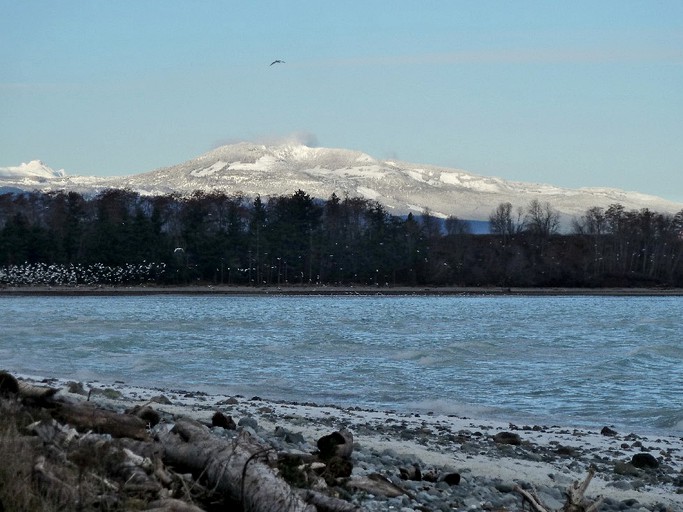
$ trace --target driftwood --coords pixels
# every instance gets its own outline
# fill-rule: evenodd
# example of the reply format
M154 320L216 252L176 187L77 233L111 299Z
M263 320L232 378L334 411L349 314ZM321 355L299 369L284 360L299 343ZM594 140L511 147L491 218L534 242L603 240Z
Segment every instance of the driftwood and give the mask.
M98 408L87 402L71 403L54 402L54 408L51 412L52 416L58 420L69 424L80 430L88 430L98 433L108 434L114 437L121 438L125 437L138 440L150 440L147 430L147 423L135 415L122 414Z
M62 454L62 458L84 467L94 459L108 466L109 472L118 477L126 484L122 487L130 487L137 486L139 490L156 493L161 492L163 480L150 477L153 472L159 469L151 458L142 455L125 446L127 439L121 439L114 441L104 438L100 435L91 433L80 434L73 428L61 425L55 419L39 421L28 426L27 430L38 436L45 445L52 446ZM37 463L33 472L42 478L51 476L44 469L45 460L43 456L42 465ZM100 480L101 483L113 490L119 490L117 486L109 482ZM131 447L135 441L130 441Z
M34 460L32 479L45 490L67 502L99 503L107 506L126 496L149 500L151 508L160 512L182 511L193 512L200 510L193 502L207 503L222 499L251 512L276 510L286 512L351 512L358 509L354 504L310 489L296 489L281 477L277 468L278 458L276 451L245 430L230 441L213 435L206 426L187 418L179 419L172 430L151 428L160 418L157 412L145 405L123 413L106 410L88 401L71 402L58 395L58 389L38 386L17 379L7 372L0 371L0 393L21 406L38 407L52 417L30 424L26 430L40 439L49 459L42 457ZM325 488L325 482L315 473L322 471L327 474L339 460L346 462L351 453L353 441L350 432L342 431L329 436L329 454L333 457L313 471L315 456L306 467ZM176 472L173 468L195 475L196 479ZM90 489L101 489L99 496L92 495ZM78 481L74 483L74 471L78 473Z
M602 497L591 503L587 501L584 495L587 488L595 473L595 468L591 466L586 477L583 482L574 482L572 486L566 490L567 500L560 512L596 512L599 508L602 502ZM522 495L524 501L528 502L535 512L553 512L542 504L541 500L532 492L525 490L518 486L514 486L515 491Z
M248 431L242 431L234 441L230 442L212 435L206 427L195 421L183 418L178 421L170 432L159 434L159 440L164 448L167 463L177 468L189 469L194 475L202 475L210 487L234 500L240 501L245 509L254 512L269 512L275 510L283 512L315 512L316 508L306 502L292 490L288 484L279 478L271 466L274 462L275 454L271 449L258 442Z
M405 489L394 484L384 476L378 473L373 473L363 477L352 478L346 485L351 489L360 489L372 494L379 495L391 498L406 495L412 498L413 496L410 492Z

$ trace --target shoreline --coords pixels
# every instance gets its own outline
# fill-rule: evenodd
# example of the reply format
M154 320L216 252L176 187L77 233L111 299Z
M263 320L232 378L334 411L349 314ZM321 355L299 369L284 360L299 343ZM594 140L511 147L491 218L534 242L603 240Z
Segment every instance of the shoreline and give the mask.
M586 495L589 499L605 498L601 511L640 511L683 510L683 438L672 436L652 436L603 428L603 431L554 425L524 425L495 420L475 419L448 414L385 411L271 400L259 397L215 394L187 390L138 387L117 380L113 384L94 381L81 383L81 395L67 391L69 380L22 376L18 378L40 385L58 386L67 398L85 400L84 392L96 404L120 411L142 404L150 405L172 420L186 416L209 425L216 410L231 417L240 425L247 425L264 441L278 447L307 452L315 449L316 440L338 429L347 429L354 435L353 478L364 478L377 471L393 478L395 484L409 489L412 501L402 505L414 509L420 506L433 506L436 499L462 502L466 509L479 508L485 501L521 507L521 498L512 490L515 485L532 486L554 509L561 505L564 490L575 481L582 481L591 466L597 470ZM400 468L418 464L423 472L456 472L463 478L458 486L428 485L424 482L403 481L398 476ZM365 496L362 510L386 510L392 499L380 496ZM656 468L637 468L632 463L635 454L649 454L658 461ZM285 446L281 438L284 431L300 441L295 446ZM513 438L516 442L501 442L496 439L501 435Z
M488 287L450 287L363 286L321 285L301 286L297 285L281 286L276 285L255 287L249 286L221 285L151 286L142 285L130 286L81 285L71 286L6 286L0 286L0 296L148 296L155 295L216 295L239 296L431 296L537 296L545 297L564 296L595 296L656 297L683 297L683 288L569 288L565 287L547 288Z

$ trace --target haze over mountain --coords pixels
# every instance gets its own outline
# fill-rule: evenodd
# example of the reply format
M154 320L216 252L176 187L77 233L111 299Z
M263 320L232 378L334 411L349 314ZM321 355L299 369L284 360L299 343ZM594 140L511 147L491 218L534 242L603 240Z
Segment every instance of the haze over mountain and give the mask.
M564 223L585 213L588 208L619 203L629 210L646 208L663 213L674 213L683 210L683 203L677 203L655 196L609 188L590 188L570 189L544 184L508 181L495 177L480 176L456 169L390 160L379 160L359 151L313 147L297 144L262 145L251 143L239 143L220 147L198 157L176 165L136 175L103 178L65 175L64 171L54 171L38 160L16 167L0 168L0 192L14 189L47 191L68 190L88 195L110 188L127 188L147 196L171 193L189 194L196 190L219 191L229 194L241 193L248 197L289 195L299 189L316 198L327 199L335 192L338 196L363 197L380 203L393 215L419 214L428 208L434 216L444 218L452 215L467 220L485 220L500 203L509 202L516 207L525 207L534 199L549 203L560 212Z

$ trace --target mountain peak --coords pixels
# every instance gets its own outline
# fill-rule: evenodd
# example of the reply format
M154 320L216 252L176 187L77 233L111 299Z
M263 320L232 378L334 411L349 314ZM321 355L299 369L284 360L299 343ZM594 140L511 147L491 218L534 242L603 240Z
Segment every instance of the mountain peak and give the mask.
M220 160L227 162L246 164L258 164L262 167L271 167L278 164L288 163L289 166L334 169L349 167L356 165L378 163L373 157L359 151L317 147L312 147L297 141L287 141L268 145L248 142L243 142L221 146L210 151L193 160L187 161L184 165L193 162L206 162L211 165Z
M57 178L66 177L66 172L62 169L56 171L40 160L32 160L27 163L22 163L18 166L4 167L0 167L0 178L23 179L34 179Z

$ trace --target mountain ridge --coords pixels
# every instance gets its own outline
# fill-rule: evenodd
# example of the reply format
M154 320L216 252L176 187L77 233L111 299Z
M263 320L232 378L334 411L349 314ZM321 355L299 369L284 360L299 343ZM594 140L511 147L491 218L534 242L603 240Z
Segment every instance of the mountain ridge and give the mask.
M30 173L28 164L16 167L0 169L0 188L47 191L70 190L85 194L92 194L108 188L127 188L144 195L159 195L171 193L190 194L196 190L215 191L252 197L259 195L263 198L290 194L300 189L315 198L328 199L334 192L338 196L361 197L381 203L390 214L399 215L421 213L428 209L432 215L443 218L451 216L469 220L485 220L500 203L509 202L516 207L525 207L534 199L547 203L560 212L564 225L593 206L606 207L617 202L627 209L649 209L663 213L674 213L683 210L683 204L646 194L604 187L563 188L548 184L513 181L473 174L459 169L391 160L380 160L360 151L343 149L311 147L294 143L268 145L243 142L216 148L197 157L178 164L138 174L116 177L68 176L63 170L54 171L41 162L42 171ZM22 177L21 168L27 171Z

